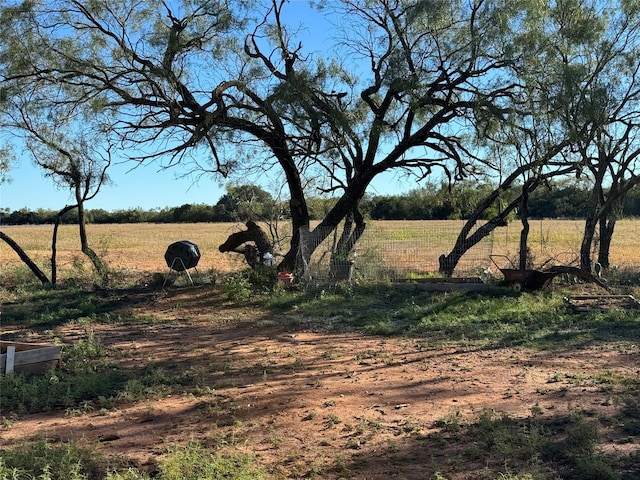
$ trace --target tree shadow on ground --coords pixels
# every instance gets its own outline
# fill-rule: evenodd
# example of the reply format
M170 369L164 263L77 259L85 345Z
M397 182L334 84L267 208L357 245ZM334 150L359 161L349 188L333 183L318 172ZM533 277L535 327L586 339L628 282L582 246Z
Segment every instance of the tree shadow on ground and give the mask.
M294 299L283 296L290 306L274 303L274 309L253 308L250 301L240 305L229 304L217 288L206 287L164 291L145 289L85 292L71 291L46 292L4 309L4 326L45 329L89 320L109 351L108 358L89 363L90 370L66 379L60 376L60 397L69 403L54 404L46 408L78 410L80 415L101 408L133 407L136 402L178 396L185 400L172 410L162 405L148 411L142 407L124 417L104 416L114 434L112 445L134 441L152 428L165 428L169 439L200 438L207 445L245 445L250 429L260 431L256 449L271 442L276 456L285 452L276 430L278 417L296 415L298 434L304 441L305 429L322 428L332 451L338 451L329 465L299 465L299 472L311 478L434 478L438 472L448 478L499 478L501 473L557 472L564 479L638 479L640 455L636 452L617 456L597 450L592 423L616 433L608 443L634 445L640 443L639 386L629 386L630 397L617 416L590 417L586 414L504 418L488 408L471 422L452 415L427 424L385 422L383 438L372 423L348 431L345 422L333 428L330 407L299 404L300 390L332 385L330 400L351 394L359 381L364 393L354 401L371 403L391 367L414 368L415 378L385 392L387 416L395 404L424 401L425 393L438 394L438 401L452 401L465 390L444 391L469 380L473 366L456 366L454 360L468 352L510 346L532 346L541 351L540 357L526 362L546 361L597 340L637 342L638 318L616 315L571 315L559 311L558 304L550 296L452 295L409 295L383 291L319 297L306 293ZM398 328L391 332L408 347L396 358L385 357L384 337L373 335L375 325L386 319ZM428 381L419 376L421 362L438 360L449 368L445 375ZM77 438L95 438L97 426L78 421ZM82 396L69 396L67 387L85 383ZM41 393L34 389L27 393L34 398L51 394L47 379ZM527 315L528 301L534 301L542 316ZM297 333L320 332L307 342L296 338ZM301 362L295 355L313 345L313 352ZM292 468L289 458L278 460L283 468ZM319 418L311 419L313 408L321 412ZM338 345L346 352L333 358ZM544 318L555 311L561 318ZM95 425L103 417L91 419Z
M451 342L478 342L488 348L500 348L506 346L524 346L542 349L565 348L569 344L577 346L586 345L593 341L636 341L640 336L639 310L618 308L608 311L575 313L564 303L561 293L545 292L518 294L506 289L494 288L484 292L428 292L390 286L371 287L343 289L334 293L315 291L305 292L294 300L290 298L274 304L280 308L295 308L302 313L333 319L328 326L378 335L405 335L429 337L432 341Z
M356 451L348 462L339 461L327 473L335 477L377 479L392 478L423 479L432 478L458 478L473 479L496 478L560 478L564 480L632 480L640 477L640 449L624 454L605 453L598 445L598 429L605 425L616 424L624 435L608 441L621 444L640 441L640 436L629 437L620 418L608 418L592 419L578 412L569 415L533 416L526 418L513 418L485 409L471 422L442 420L421 432L389 441L386 448L377 448L374 453L360 454ZM360 442L348 439L345 448L360 449Z

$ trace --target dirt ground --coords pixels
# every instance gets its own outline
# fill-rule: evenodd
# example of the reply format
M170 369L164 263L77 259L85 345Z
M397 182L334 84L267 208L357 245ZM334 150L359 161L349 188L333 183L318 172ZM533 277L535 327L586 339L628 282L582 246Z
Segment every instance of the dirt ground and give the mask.
M156 320L134 325L94 324L94 332L108 349L110 359L129 369L153 363L169 372L195 377L212 388L197 394L172 395L106 411L64 412L23 416L0 431L4 446L42 434L54 441L72 440L96 446L107 455L124 454L150 469L170 446L196 440L209 447L226 447L253 454L269 471L282 478L425 479L440 471L450 479L474 478L468 473L484 467L480 458L475 465L460 466L455 444L442 440L443 426L474 420L485 409L523 418L535 413L547 418L573 411L613 415L617 407L609 392L596 379L603 374L638 375L640 371L640 352L637 346L617 343L590 344L578 349L550 352L520 348L445 347L429 343L429 338L383 338L338 331L329 320L290 315L274 317L259 315L250 306L239 308L226 305L211 286L173 292L161 297L147 293L131 294L120 300L136 313L156 316ZM621 454L640 449L640 445L621 441L613 429L603 437L603 449ZM65 325L55 333L67 343L84 334L80 325Z

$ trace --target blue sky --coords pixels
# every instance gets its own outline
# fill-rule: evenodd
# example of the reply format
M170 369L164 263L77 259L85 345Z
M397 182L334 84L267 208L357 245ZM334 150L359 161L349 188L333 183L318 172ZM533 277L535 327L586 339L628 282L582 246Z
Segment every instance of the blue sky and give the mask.
M117 164L111 166L108 171L111 178L111 183L102 187L97 196L86 204L88 209L99 208L110 210L126 209L139 207L147 210L157 208L179 206L186 203L198 203L215 204L226 191L213 177L202 177L194 184L194 180L175 178L182 172L176 169L158 171L158 165L143 165L131 171L131 164ZM40 208L57 210L69 203L75 203L70 190L57 188L51 179L43 177L42 170L32 164L30 157L19 158L19 162L9 173L10 183L0 185L0 208L12 211L25 207L32 210Z
M226 191L220 179L212 176L200 177L197 181L187 178L178 178L183 171L177 169L159 170L159 164L142 165L131 171L131 164L113 164L109 170L111 184L103 186L97 197L86 204L88 209L99 208L111 210L135 208L139 207L146 210L158 208L179 206L186 203L196 203L215 204ZM32 160L26 155L19 158L9 173L10 183L0 184L0 209L17 210L24 208L35 210L39 208L59 210L69 203L75 203L69 190L58 189L50 178L45 178L41 169L33 165ZM333 28L315 11L310 9L308 0L293 0L285 8L287 22L295 29L300 25L306 26L298 33L302 39L305 51L311 52L323 49L321 32L326 35L327 30ZM388 175L383 178L376 180L370 189L370 193L386 195L415 188L417 184L405 183L392 175Z
M111 183L103 186L97 196L86 204L86 208L93 209L99 208L111 211L120 209L141 208L145 210L167 207L176 207L187 203L194 204L215 204L226 191L217 178L212 176L203 176L196 180L185 178L177 178L182 171L177 169L159 170L158 164L142 165L132 171L130 164L117 164L110 167ZM25 207L30 210L45 209L59 210L69 203L75 203L71 191L57 188L51 179L43 176L41 169L33 165L29 157L21 158L9 173L10 183L0 184L0 209L18 210ZM368 192L372 194L388 195L416 188L416 184L389 174L374 181Z

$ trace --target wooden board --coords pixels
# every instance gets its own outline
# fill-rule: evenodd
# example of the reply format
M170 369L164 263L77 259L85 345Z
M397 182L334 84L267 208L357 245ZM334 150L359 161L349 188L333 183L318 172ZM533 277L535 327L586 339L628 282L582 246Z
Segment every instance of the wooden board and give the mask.
M640 303L631 295L577 295L564 297L565 303L571 308L574 313L587 312L605 312L614 309L626 309L624 310L640 309Z
M61 356L61 347L59 346L44 344L31 344L16 342L0 341L0 375L8 373L42 373L51 368L54 368L59 364Z
M432 284L460 284L462 283L467 284L469 283L474 284L483 283L482 279L478 277L453 277L449 278L439 277L429 277L425 278L402 278L395 281L395 282L400 283L409 283Z
M480 278L476 277L432 278L400 279L396 280L393 284L399 287L410 287L430 291L483 291L488 290L489 286L483 282Z

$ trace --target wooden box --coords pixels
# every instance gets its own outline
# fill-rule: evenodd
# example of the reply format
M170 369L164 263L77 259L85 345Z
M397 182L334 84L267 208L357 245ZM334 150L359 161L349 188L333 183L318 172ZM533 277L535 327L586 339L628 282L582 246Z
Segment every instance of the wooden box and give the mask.
M36 374L43 373L49 369L54 368L59 365L61 356L61 347L47 344L35 344L5 341L0 341L0 375L4 375L10 373L15 373Z

